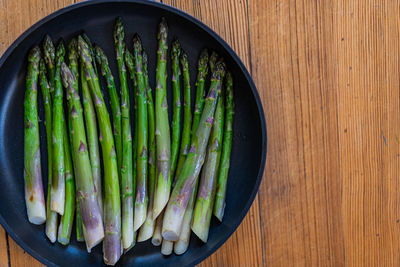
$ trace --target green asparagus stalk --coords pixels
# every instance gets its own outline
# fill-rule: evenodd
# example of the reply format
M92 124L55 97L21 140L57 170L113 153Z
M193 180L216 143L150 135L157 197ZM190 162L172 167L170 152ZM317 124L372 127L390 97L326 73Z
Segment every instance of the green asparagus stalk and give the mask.
M115 47L121 90L122 135L122 147L121 182L122 212L122 234L123 246L125 250L130 249L135 243L133 239L134 235L133 226L134 215L133 204L133 182L132 145L131 126L130 101L126 70L124 59L125 48L124 35L124 29L121 18L117 18L114 30L114 37Z
M63 93L60 70L61 64L64 60L65 51L64 42L61 40L56 50L56 60L54 81L55 87L54 86L53 107L53 120L52 124L53 146L53 155L52 159L53 161L52 165L53 169L51 195L51 210L61 215L64 213L65 199L65 166L64 157L63 132Z
M200 57L198 63L198 72L196 84L196 95L192 127L192 139L196 132L199 124L202 111L204 106L205 90L205 82L208 72L208 62L209 58L207 49L205 49L201 52Z
M183 219L189 200L194 188L205 158L205 152L214 118L214 113L218 96L221 90L221 80L223 79L225 72L225 64L222 62L218 62L214 71L212 74L210 88L205 103L198 129L194 137L183 167L179 175L175 186L173 190L165 212L162 233L163 238L169 241L177 241L180 234Z
M42 94L44 106L45 114L46 137L47 141L48 168L48 190L46 208L46 215L47 213L46 222L46 229L45 231L46 235L53 244L56 240L57 236L57 232L58 218L57 213L50 210L50 195L52 176L52 162L51 158L52 152L52 108L50 90L50 86L47 79L46 75L46 69L44 61L41 58L39 65L39 78Z
M222 152L221 156L217 182L216 186L215 201L213 211L213 213L221 222L224 214L226 193L226 188L230 164L230 160L232 141L233 120L234 114L233 86L233 83L231 74L228 71L226 78L226 83L225 116L224 134L222 148Z
M60 220L60 224L58 230L58 242L64 245L68 245L70 240L75 212L75 200L76 202L75 193L75 185L73 167L70 148L68 132L65 120L64 119L63 136L64 147L65 169L65 191L65 206L64 213Z
M61 218L60 223L58 230L58 242L64 245L69 244L73 223L75 212L75 205L76 201L75 192L76 189L75 184L74 172L70 146L70 139L72 142L72 136L68 136L68 129L71 130L71 123L72 119L70 116L68 120L69 124L68 128L67 126L66 119L64 119L63 134L64 143L65 173L65 182L66 186L65 203L64 213ZM73 85L77 92L79 88L78 79L78 63L77 46L77 42L74 37L68 45L69 55L68 54L69 60L70 69L74 76Z
M182 138L181 142L179 158L176 170L175 180L181 171L187 155L190 144L191 132L191 123L192 118L191 109L191 99L190 76L187 55L183 50L180 59L182 67L184 95L184 116L183 121Z
M61 67L63 82L67 92L68 106L68 111L71 122L71 128L70 132L72 141L71 146L72 148L73 162L75 166L76 182L77 189L76 193L80 203L80 213L82 218L83 230L87 248L89 252L95 246L103 240L104 236L104 229L100 210L95 190L87 147L86 136L81 104L79 95L75 87L76 79L72 72L64 62Z
M103 50L99 46L95 46L95 56L98 64L101 70L101 72L106 81L110 98L110 102L111 106L113 120L113 131L115 143L117 160L118 167L118 171L120 174L122 159L122 147L121 124L121 108L118 94L116 88L114 78L109 67L108 60Z
M54 91L55 85L54 81L55 73L55 48L53 43L49 35L44 36L43 45L43 50L44 60L47 66L48 73L49 77L50 87L50 94L51 96Z
M174 176L176 166L178 158L179 146L180 142L181 126L181 87L180 83L181 77L181 72L179 60L181 53L181 47L179 41L175 40L172 45L171 55L172 75L172 88L173 100L172 123L171 127L172 129L171 152L171 176Z
M189 245L191 232L191 225L195 198L197 194L199 179L197 179L197 180L192 193L189 200L183 219L181 232L177 241L175 242L174 249L175 254L180 255L181 255L186 252L187 249Z
M147 89L145 86L143 71L142 54L142 47L140 39L138 35L135 35L133 39L134 53L133 53L136 70L137 90L137 113L138 137L136 149L137 161L136 197L135 204L134 231L137 231L145 221L149 197L148 199L147 180L147 165L148 153L147 149L148 137L148 127L147 112L146 93Z
M24 118L25 122L24 135L24 171L25 193L25 199L28 218L31 223L36 224L41 224L45 222L46 218L46 212L43 188L42 180L40 147L38 118L37 95L37 87L39 71L40 48L36 46L30 50L28 57L28 68L26 76L26 87L24 105Z
M205 244L207 242L211 218L214 202L216 184L218 173L222 147L224 119L224 93L221 93L220 97L218 98L217 105L214 116L214 121L210 136L209 143L207 149L207 153L200 180L199 189L199 193L196 199L191 229Z
M128 49L125 49L125 61L126 65L128 68L133 87L134 97L135 101L134 106L135 114L134 123L135 123L134 130L134 141L132 146L133 154L133 170L132 174L133 184L132 189L133 195L133 199L136 199L136 179L137 175L136 166L137 159L136 154L136 150L138 136L137 115L137 84L135 66L133 56L129 51ZM134 241L135 243L137 233L135 231L134 234Z
M100 141L102 148L104 168L105 198L104 202L105 232L105 236L103 244L103 257L105 264L114 265L120 258L122 249L121 244L121 219L120 198L120 194L117 162L112 131L109 115L102 95L98 78L94 70L87 43L80 37L78 37L78 46L80 55L85 67L85 73L92 95L95 107L100 130Z
M152 90L149 84L148 71L148 60L146 52L143 50L142 54L144 82L147 89L147 101L148 123L148 148L149 152L148 159L148 187L149 203L147 211L147 215L146 219L144 223L140 229L138 237L138 242L142 242L147 240L151 238L153 234L155 225L155 221L153 219L154 188L156 173L155 156L156 158L155 145L155 119L153 98L152 94Z
M76 222L75 220L76 226L76 238L78 242L83 242L85 241L83 232L83 228L82 219L80 211L80 203L78 198L76 196L76 205L75 203L76 209Z
M157 53L156 85L155 96L156 142L157 168L157 175L155 185L153 215L153 219L157 218L166 205L168 201L170 193L172 180L170 170L171 149L170 142L170 135L167 98L166 84L167 74L166 70L167 52L168 47L167 42L167 37L168 31L167 24L164 18L162 18L159 28L158 37L159 45Z
M84 63L81 60L80 71L81 83L82 95L82 99L84 112L85 124L87 136L88 147L93 179L95 190L97 194L97 198L101 212L103 217L103 188L101 178L102 180L101 172L100 153L98 141L98 130L96 118L95 109L85 75Z
M88 87L87 80L84 84L86 90L82 89L83 93L83 100L86 125L86 129L88 137L89 155L91 163L93 179L95 185L95 189L97 193L97 197L100 208L103 216L103 188L101 178L102 178L101 174L100 155L98 140L98 135L96 119L95 110ZM88 36L84 33L81 35L87 44L92 61L92 64L97 77L99 77L98 70L96 62L95 52L91 42ZM87 105L89 105L87 108L85 105L86 99L88 100ZM85 76L83 72L81 76ZM84 69L81 70L84 72Z

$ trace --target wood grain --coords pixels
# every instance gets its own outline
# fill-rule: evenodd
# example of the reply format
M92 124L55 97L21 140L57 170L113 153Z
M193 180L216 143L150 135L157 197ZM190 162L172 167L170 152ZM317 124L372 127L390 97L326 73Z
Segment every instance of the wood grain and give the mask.
M1 227L0 228L0 267L4 267L8 266L8 258L7 251L8 253L7 244L7 238L5 230Z
M247 2L241 1L219 0L221 1L163 1L163 3L176 7L194 16L213 29L233 48L249 70L250 64L249 37L247 15ZM261 266L262 262L261 237L260 228L258 195L249 212L240 226L230 239L214 254L203 262L200 266ZM219 13L214 11L220 9L224 10L224 16Z
M399 1L339 1L219 0L168 0L162 2L179 8L201 20L224 38L237 53L253 76L263 103L268 129L268 160L259 194L245 219L233 236L213 255L199 265L206 266L400 266L400 202L399 185L400 159L399 26L400 16ZM29 0L0 0L0 54L33 22L73 1ZM18 246L9 237L10 266L42 266ZM8 266L6 233L0 228L0 265Z

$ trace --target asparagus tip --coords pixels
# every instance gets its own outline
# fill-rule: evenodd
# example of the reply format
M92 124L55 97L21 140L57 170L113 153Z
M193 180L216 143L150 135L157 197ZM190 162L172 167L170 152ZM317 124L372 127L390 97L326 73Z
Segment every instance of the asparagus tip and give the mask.
M136 33L133 38L133 40L134 50L138 50L140 53L142 50L141 40L138 34Z
M124 37L124 29L123 22L121 17L117 17L115 23L114 34L114 38L115 42L123 41Z
M38 46L34 46L30 51L28 58L28 61L36 64L40 64L39 63L41 56L40 48Z
M159 25L158 37L159 41L161 39L166 39L167 37L168 28L166 19L163 17L162 16L161 21Z
M66 51L65 50L65 44L63 39L60 39L60 40L57 46L56 52L56 56L57 58L64 57Z
M172 47L171 52L173 57L178 57L178 59L181 53L181 47L180 43L178 39L175 39L172 44Z

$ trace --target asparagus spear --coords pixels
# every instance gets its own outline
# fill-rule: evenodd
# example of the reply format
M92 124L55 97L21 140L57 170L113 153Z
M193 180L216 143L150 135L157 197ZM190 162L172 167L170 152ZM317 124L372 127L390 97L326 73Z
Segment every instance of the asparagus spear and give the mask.
M39 135L37 97L37 86L39 71L40 48L36 46L30 50L28 57L28 68L26 76L26 87L24 105L24 117L25 121L24 136L24 171L25 193L25 198L28 218L31 223L36 224L41 224L45 222L46 218L46 213L42 179L41 167L40 144Z
M52 94L55 86L54 80L55 74L55 48L53 43L49 35L44 36L43 45L43 50L44 60L47 66L49 78L50 86L50 94Z
M115 143L118 168L118 172L119 174L121 169L122 155L122 147L121 124L121 108L119 99L115 84L114 78L109 67L108 60L103 50L99 46L95 46L95 55L98 65L100 66L101 72L106 81L110 98L110 102L111 106L113 122L113 131Z
M225 72L225 64L222 62L218 62L214 71L212 74L210 88L205 103L198 129L194 137L183 167L179 175L175 186L173 190L165 212L162 233L163 238L169 241L177 241L180 234L182 222L189 200L195 186L199 173L204 162L205 152L209 137L214 118L214 113L218 96L221 90L221 80L223 79Z
M52 175L52 162L51 158L52 152L52 139L51 141L52 133L52 108L50 92L50 86L47 79L46 74L46 69L44 61L41 59L39 63L39 78L42 94L44 106L45 114L46 137L47 141L48 168L48 184L46 210L47 217L46 218L46 229L45 231L46 235L53 244L56 241L58 217L56 212L52 212L50 209L50 195Z
M80 37L78 37L78 46L80 55L85 67L85 74L93 97L100 129L100 141L102 148L104 168L105 198L104 206L105 228L105 238L103 244L103 257L105 264L114 265L120 258L122 249L121 244L121 221L120 198L120 193L118 177L118 168L111 125L109 115L102 95L98 78L94 70L87 43Z
M147 211L147 215L146 220L140 229L138 237L138 242L146 241L152 237L154 231L155 223L153 219L154 188L154 184L156 175L155 156L155 119L153 98L152 94L152 90L149 84L148 73L148 61L146 52L143 50L142 54L143 64L143 71L145 87L147 88L147 101L148 123L148 146L149 150L148 161L148 187L149 203Z
M159 25L158 39L159 43L157 54L156 85L155 101L156 137L157 170L157 175L155 185L153 215L153 219L157 218L168 202L171 186L170 159L171 159L170 140L170 135L167 98L166 85L166 81L167 75L166 71L167 49L168 49L167 42L167 30L168 32L167 23L163 17Z
M230 163L230 158L232 142L233 119L234 113L233 87L232 76L228 71L226 78L226 83L225 116L224 135L222 147L222 152L221 156L220 165L216 187L215 200L213 213L221 222L224 214L225 205L226 188Z
M180 87L181 72L179 64L179 60L181 52L181 47L179 41L175 40L172 45L171 55L172 73L172 86L173 102L172 129L171 152L171 176L174 175L178 157L179 146L180 142L181 126L181 85Z
M135 124L134 129L134 141L132 146L133 152L133 169L132 176L133 180L132 191L134 195L133 194L133 199L135 199L136 195L136 175L137 177L136 164L137 160L136 153L137 148L136 150L138 136L137 115L137 84L135 66L133 56L129 51L128 49L125 49L125 61L126 65L128 68L133 87L135 103L134 104L135 116L134 120ZM136 232L134 232L134 242L136 239Z
M64 120L63 131L65 170L65 185L66 183L65 204L64 213L61 218L60 223L58 230L58 242L64 245L69 244L72 228L75 211L75 204L76 200L75 193L76 187L75 189L74 173L70 147L70 139L72 142L72 136L68 136L68 128L71 130L71 123L72 119L70 116L68 120L69 124L70 125L67 127L66 119L63 113ZM68 45L69 55L69 63L71 72L73 73L75 78L73 81L73 86L77 92L79 87L78 82L78 66L77 59L78 61L77 48L77 42L74 37Z
M190 90L191 92L190 83L190 76L188 64L187 55L183 50L180 59L182 67L183 78L184 98L184 114L182 134L182 138L181 142L179 158L174 181L181 171L187 155L190 144L191 130L191 121L192 117L191 110L191 99Z
M103 214L103 190L101 178L101 174L100 153L98 141L98 134L96 118L95 109L85 75L84 63L81 60L80 71L81 83L82 95L82 99L84 111L85 124L87 136L88 147L93 179L95 190L97 194L97 198L102 216Z
M145 86L142 63L142 46L138 35L135 35L133 39L134 51L134 60L136 69L137 91L137 119L138 137L136 149L137 160L137 170L136 191L135 208L134 227L134 231L137 231L144 222L146 217L146 213L148 204L147 175L147 157L148 127L147 115L146 92L147 88Z
M206 48L201 52L198 64L198 72L196 84L196 101L194 113L193 117L192 132L192 139L196 133L200 121L200 117L203 110L204 104L204 92L205 81L208 71L208 52ZM183 216L182 229L178 240L174 246L174 250L175 254L180 255L186 252L189 245L190 239L191 230L190 228L192 219L193 209L195 198L197 191L198 179L191 195L184 217Z
M131 124L129 91L127 81L127 77L124 59L125 48L124 37L124 29L121 18L117 18L114 31L114 37L116 56L118 67L121 90L122 135L122 147L121 182L122 214L122 234L123 246L125 250L130 249L135 243L133 239L134 235L133 226L134 215L133 204L133 182L132 147Z
M61 81L61 77L60 68L61 64L64 60L65 51L64 42L61 40L56 50L56 60L54 81L55 87L54 86L53 107L52 129L53 141L53 154L52 158L53 162L52 165L53 169L51 193L51 210L61 215L64 213L65 199L65 172L63 136L63 91Z
M151 241L154 246L160 246L162 243L163 238L162 237L161 233L164 215L164 210L157 218L155 221L155 228L153 233L152 240Z
M196 183L190 197L183 219L182 223L181 232L177 241L175 242L174 249L175 254L180 255L186 252L187 249L189 245L191 232L191 225L195 198L197 194L199 179L197 179Z
M205 49L201 52L200 57L198 63L198 72L196 84L196 95L194 111L192 129L192 139L195 134L197 130L200 120L201 115L204 105L205 92L204 88L205 86L205 82L208 72L208 60L209 58L207 49Z
M60 224L58 230L58 242L64 245L68 245L69 243L72 230L73 222L75 211L75 200L76 202L75 193L75 185L71 154L67 127L64 119L63 136L64 147L65 169L65 181L66 185L65 199L65 206L64 213L60 220Z
M62 69L62 76L64 85L67 91L68 107L69 117L71 120L71 127L72 153L74 158L73 162L75 166L76 176L77 194L80 204L80 211L82 217L83 231L88 251L102 241L104 237L104 232L102 219L94 188L94 185L88 152L81 104L79 95L75 87L75 77L64 62L61 67Z
M222 93L218 99L214 119L214 123L211 131L209 143L207 149L207 154L200 181L199 189L199 193L196 200L191 228L196 235L205 243L207 242L212 212L213 208L216 184L219 167L221 152L223 134L224 116L224 94Z
M165 240L164 238L161 245L161 252L164 256L168 256L172 254L173 249L174 245L174 242Z

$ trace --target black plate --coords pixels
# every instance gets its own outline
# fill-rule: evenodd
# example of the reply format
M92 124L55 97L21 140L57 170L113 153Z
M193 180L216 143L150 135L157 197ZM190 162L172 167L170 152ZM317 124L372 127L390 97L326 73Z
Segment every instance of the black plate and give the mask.
M36 226L28 223L24 199L23 174L23 102L27 51L35 44L39 44L46 33L50 34L55 41L62 37L67 40L84 30L93 41L101 45L110 58L114 58L114 53L112 33L115 18L120 15L125 22L127 43L130 48L133 33L138 32L149 55L149 69L151 85L155 86L156 38L157 25L162 16L166 17L169 27L168 41L177 36L189 56L192 84L194 84L196 73L195 66L200 51L205 47L215 50L223 56L234 78L234 88L236 111L234 126L234 135L228 186L227 203L223 223L218 223L213 217L208 243L203 244L193 234L188 252L181 256L172 255L166 258L160 254L160 248L152 246L149 241L137 245L119 260L118 266L188 266L196 264L217 250L237 228L246 214L253 201L262 178L265 163L267 139L264 114L257 90L249 74L236 54L216 33L194 18L178 10L159 3L139 1L91 1L75 4L53 13L34 25L15 41L0 59L0 155L0 222L13 239L30 254L45 264L51 266L98 266L103 264L101 246L97 246L91 254L87 254L84 244L76 242L74 231L71 243L68 247L57 244L52 244L46 239L43 226ZM41 134L43 174L47 174L47 158L45 146L44 125L41 121ZM43 118L43 107L39 95L39 116ZM110 60L112 71L117 74L115 60ZM47 188L47 178L44 176L44 187ZM170 91L170 76L167 83Z

